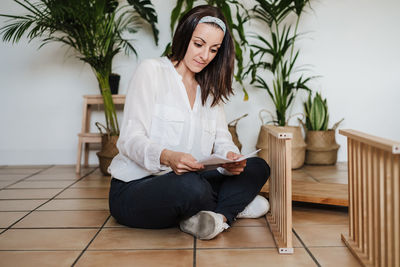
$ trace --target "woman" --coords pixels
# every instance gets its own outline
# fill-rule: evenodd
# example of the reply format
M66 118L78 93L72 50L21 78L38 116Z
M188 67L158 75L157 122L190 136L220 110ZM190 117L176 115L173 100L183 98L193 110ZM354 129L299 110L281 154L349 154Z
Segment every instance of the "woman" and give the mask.
M205 166L197 162L215 153L235 160L241 157L228 132L222 104L232 92L231 86L234 62L234 49L231 34L227 28L225 18L217 8L205 5L193 8L181 19L174 35L172 46L172 54L168 57L146 60L139 65L131 81L126 99L121 132L117 145L120 153L113 159L109 169L113 177L110 190L109 202L111 215L120 223L131 227L150 228L163 228L180 225L181 230L202 239L212 239L224 230L238 217L254 218L265 214L269 207L267 200L257 195L269 176L269 167L261 158L252 158L238 162L225 164L216 170L204 170Z

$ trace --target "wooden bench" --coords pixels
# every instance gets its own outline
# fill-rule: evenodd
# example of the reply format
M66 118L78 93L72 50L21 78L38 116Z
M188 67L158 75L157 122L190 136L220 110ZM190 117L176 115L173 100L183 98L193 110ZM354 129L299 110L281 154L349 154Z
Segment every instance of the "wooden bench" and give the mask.
M349 198L349 235L341 234L342 239L350 250L364 266L400 266L400 143L370 135L353 130L340 130L339 133L347 137L348 156Z

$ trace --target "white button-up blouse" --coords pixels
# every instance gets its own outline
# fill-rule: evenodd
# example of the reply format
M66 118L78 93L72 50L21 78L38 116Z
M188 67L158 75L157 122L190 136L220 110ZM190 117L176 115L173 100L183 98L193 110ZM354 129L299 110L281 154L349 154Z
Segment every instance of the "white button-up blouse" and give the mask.
M164 171L170 168L160 164L160 155L163 149L167 149L191 154L195 159L200 160L214 153L224 156L230 151L239 153L238 149L234 144L228 130L222 104L211 107L212 97L208 98L204 107L201 102L201 91L199 85L197 89L196 98L192 109L181 77L167 57L144 60L137 68L131 80L126 98L120 135L117 144L119 154L113 160L109 168L110 173L116 178L126 182Z

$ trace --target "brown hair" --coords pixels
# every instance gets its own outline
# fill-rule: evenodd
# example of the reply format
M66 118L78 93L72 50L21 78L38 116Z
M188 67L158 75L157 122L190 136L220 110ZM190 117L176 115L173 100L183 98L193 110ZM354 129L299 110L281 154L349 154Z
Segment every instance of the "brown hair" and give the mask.
M227 100L230 95L233 94L232 85L232 81L234 65L234 46L230 30L227 28L221 45L214 59L200 72L195 74L195 80L199 83L201 90L201 96L202 104L204 105L209 95L214 97L211 107L217 104L221 101ZM180 20L174 35L172 43L172 51L168 58L173 61L177 61L178 66L185 55L194 31L201 18L207 16L212 16L220 19L227 25L226 20L221 11L215 7L207 5L200 5L187 12Z

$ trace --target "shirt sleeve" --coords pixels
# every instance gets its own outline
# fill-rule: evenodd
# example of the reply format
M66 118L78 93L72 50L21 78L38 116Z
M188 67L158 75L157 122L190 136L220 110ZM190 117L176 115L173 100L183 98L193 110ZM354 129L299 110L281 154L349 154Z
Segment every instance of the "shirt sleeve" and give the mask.
M225 117L225 113L222 104L221 104L217 106L216 132L216 135L214 145L214 153L221 155L225 157L228 152L231 151L239 154L240 152L239 150L233 142L232 137L228 129Z
M164 169L160 164L160 156L164 147L154 142L149 139L152 114L156 101L156 94L159 81L157 81L157 66L150 60L145 60L137 68L130 82L124 108L124 112L119 139L117 145L120 153L132 160L142 167L150 172L158 172Z

